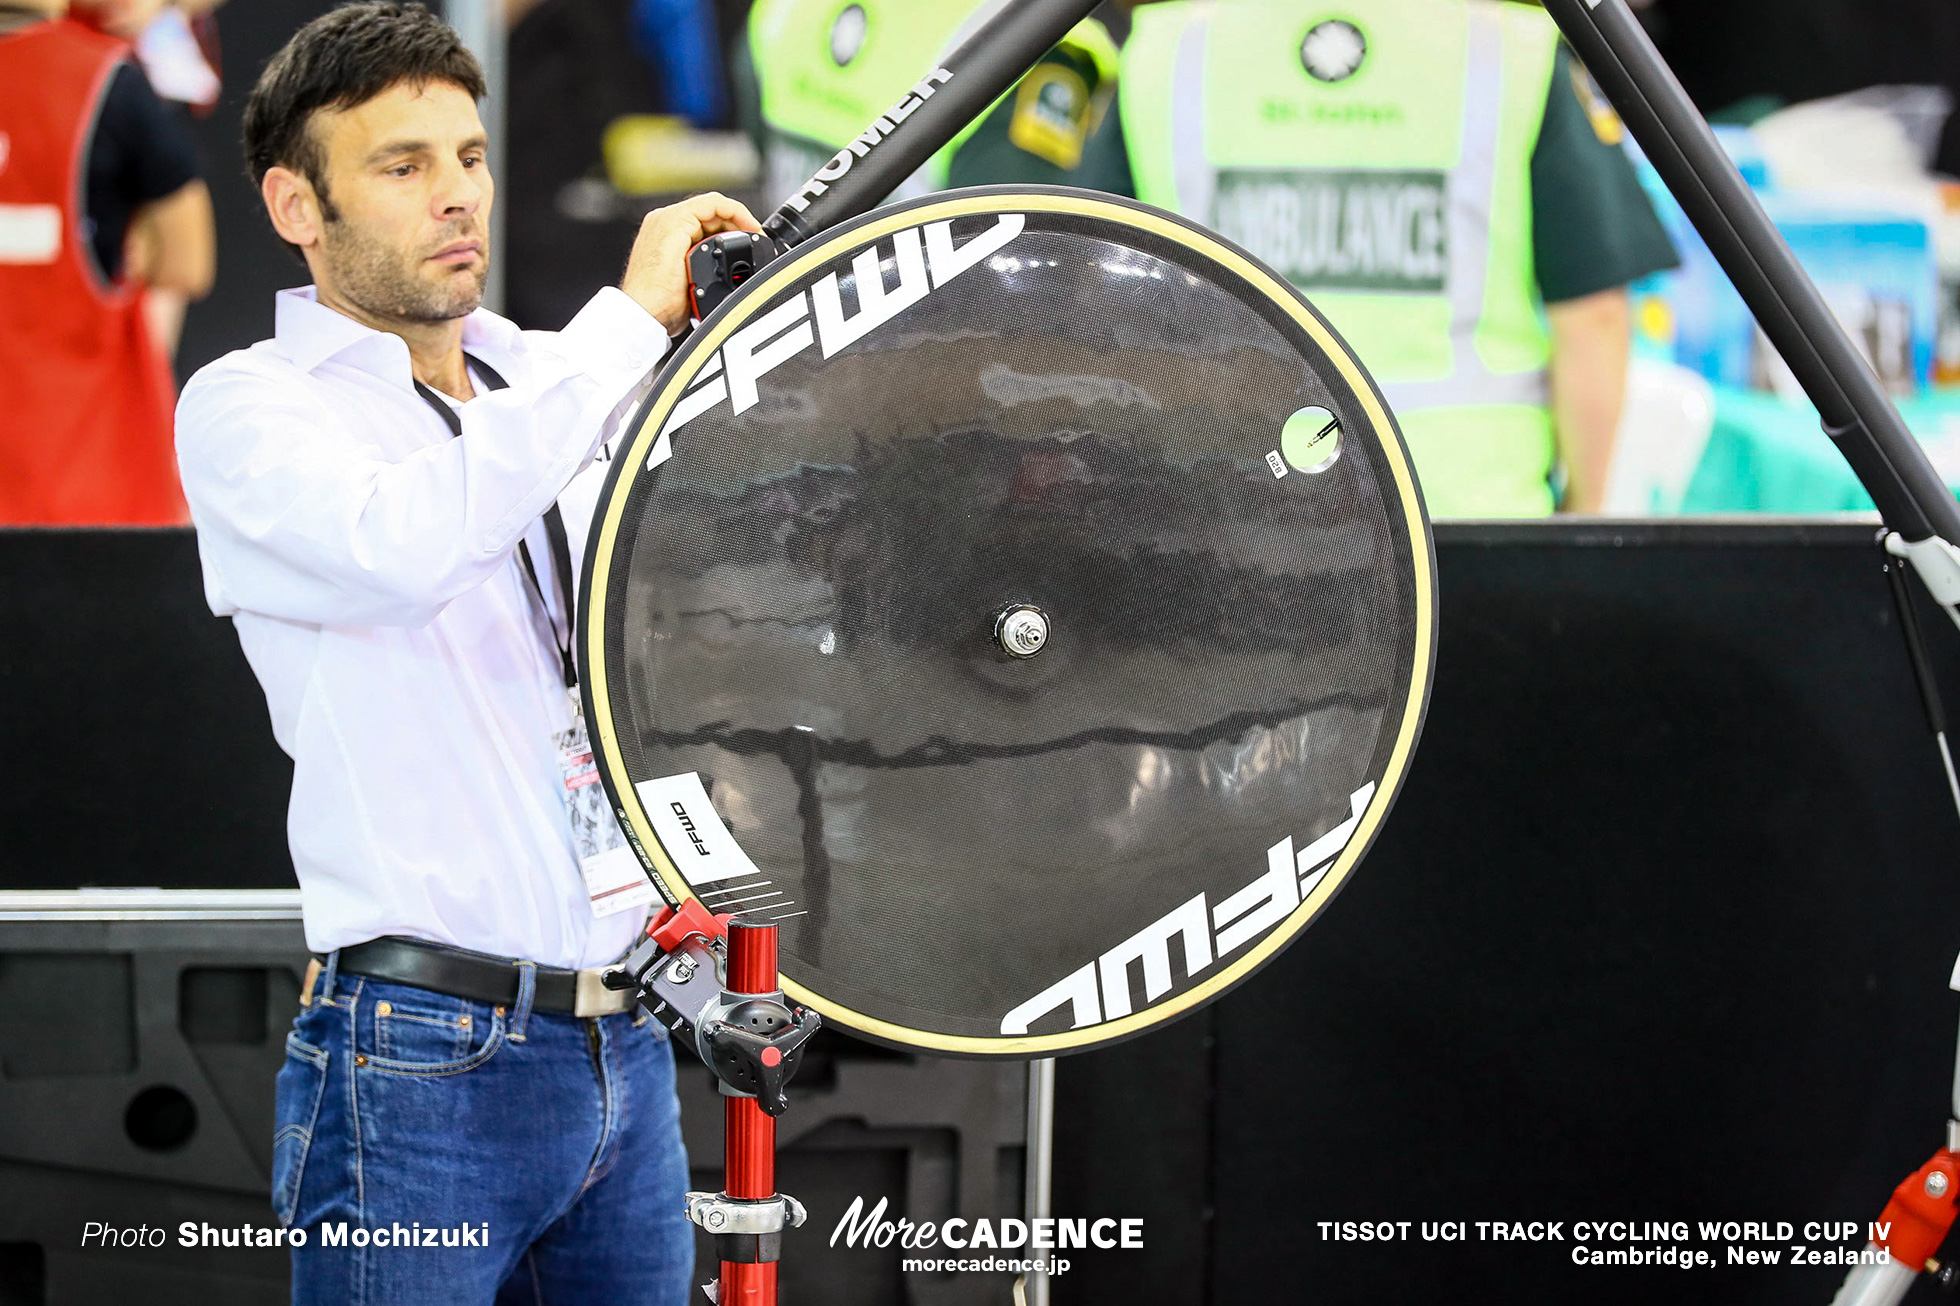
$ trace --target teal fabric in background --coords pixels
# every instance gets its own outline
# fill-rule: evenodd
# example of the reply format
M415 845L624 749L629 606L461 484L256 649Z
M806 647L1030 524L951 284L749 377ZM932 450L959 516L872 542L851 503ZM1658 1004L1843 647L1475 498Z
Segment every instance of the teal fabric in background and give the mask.
M1683 514L1742 512L1796 514L1872 511L1874 506L1833 442L1825 435L1813 406L1760 392L1717 385L1715 418L1709 441L1680 507ZM1949 486L1960 484L1960 393L1935 391L1899 402L1902 415Z

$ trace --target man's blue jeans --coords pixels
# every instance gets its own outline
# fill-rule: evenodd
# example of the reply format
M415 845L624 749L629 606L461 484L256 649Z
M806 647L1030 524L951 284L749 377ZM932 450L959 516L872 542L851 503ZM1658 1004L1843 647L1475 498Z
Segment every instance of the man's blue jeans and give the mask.
M672 1053L662 1026L638 1012L586 1019L531 1011L532 971L525 967L518 1001L508 1009L338 972L331 957L310 1005L295 1019L277 1086L272 1198L280 1223L306 1232L305 1245L293 1251L293 1302L326 1306L580 1306L682 1306L692 1269L692 1233L682 1211L688 1170L680 1136Z

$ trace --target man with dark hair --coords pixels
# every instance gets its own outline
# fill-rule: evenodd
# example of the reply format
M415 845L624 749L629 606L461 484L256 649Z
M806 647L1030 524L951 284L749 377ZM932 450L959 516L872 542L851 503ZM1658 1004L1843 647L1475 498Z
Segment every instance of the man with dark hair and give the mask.
M278 1084L272 1196L280 1222L310 1235L294 1253L295 1302L579 1302L673 1306L685 1299L691 1259L672 1057L661 1028L596 980L639 936L653 891L615 827L597 783L578 705L572 644L576 567L610 441L643 394L653 365L688 317L684 253L708 233L757 227L741 204L706 194L648 215L618 287L601 290L561 333L525 333L481 308L493 187L477 105L482 73L451 31L419 6L380 1L342 7L305 26L265 69L246 111L246 152L274 230L304 258L314 285L277 296L275 336L200 370L178 405L178 450L213 611L231 617L266 694L276 737L296 762L288 827L313 963Z

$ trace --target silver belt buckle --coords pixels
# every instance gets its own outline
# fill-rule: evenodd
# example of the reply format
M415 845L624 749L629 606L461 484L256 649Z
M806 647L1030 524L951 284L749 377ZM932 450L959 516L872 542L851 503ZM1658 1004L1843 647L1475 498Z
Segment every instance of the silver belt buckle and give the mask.
M576 971L574 1016L582 1018L595 1017L629 1011L633 1008L636 996L634 988L616 990L604 986L602 976L609 968L587 968Z

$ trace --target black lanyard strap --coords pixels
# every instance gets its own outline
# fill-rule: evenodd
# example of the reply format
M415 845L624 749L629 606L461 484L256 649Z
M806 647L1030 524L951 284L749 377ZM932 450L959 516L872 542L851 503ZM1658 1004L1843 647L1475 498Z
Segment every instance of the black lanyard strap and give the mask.
M517 549L523 570L551 628L553 646L559 657L565 687L569 690L577 689L578 679L572 648L574 588L568 539L561 511L555 501L542 516L566 620L563 631L553 616L526 542L520 539ZM443 419L454 437L462 434L462 422L457 410L418 379L414 379L414 389ZM479 375L489 390L508 389L508 383L496 370L473 356L465 354L466 365Z
M576 691L578 679L572 651L572 597L574 593L567 536L561 513L554 501L543 518L558 585L567 617L566 627L562 632L544 601L543 589L525 541L520 540L518 550L520 561L552 629L554 646L559 655L565 688Z

